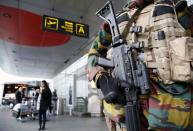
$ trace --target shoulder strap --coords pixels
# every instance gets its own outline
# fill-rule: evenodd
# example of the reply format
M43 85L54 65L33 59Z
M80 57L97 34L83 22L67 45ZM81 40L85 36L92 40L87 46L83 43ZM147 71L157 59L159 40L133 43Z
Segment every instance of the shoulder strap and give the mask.
M135 12L131 17L131 18L128 19L128 22L125 27L127 28L124 28L122 32L124 32L124 34L128 34L131 26L132 26L133 22L136 21L136 20L140 14L141 12L144 8L145 7L140 7L142 8L138 8ZM128 9L129 10L124 10L127 12L130 10Z

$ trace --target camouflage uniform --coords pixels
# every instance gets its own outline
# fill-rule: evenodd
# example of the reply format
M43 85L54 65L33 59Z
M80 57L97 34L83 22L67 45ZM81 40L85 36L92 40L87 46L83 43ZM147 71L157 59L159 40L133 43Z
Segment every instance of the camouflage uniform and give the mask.
M193 90L190 85L182 83L177 83L169 85L165 85L157 79L152 75L150 75L151 83L151 92L150 96L146 97L147 96L141 96L140 102L141 110L142 127L144 131L149 129L156 130L162 130L166 131L173 130L193 130L193 94ZM104 69L102 67L96 66L96 56L101 56L106 57L108 48L109 48L111 42L111 38L107 23L103 25L99 32L98 36L92 44L91 48L89 52L88 62L88 66L89 80L93 80L97 83L97 78L102 74L99 72L104 72ZM186 30L187 36L193 36L193 26L192 14L188 12L188 8L183 8L185 9L177 11L178 19L180 23ZM126 131L125 125L123 123L113 120L106 116L106 122L110 131ZM181 96L171 94L165 91L165 88L170 88L176 92L184 92ZM183 117L182 119L175 115L173 114L177 114ZM183 118L188 117L189 120ZM189 90L187 92L185 88Z
M97 56L106 57L108 49L109 45L110 46L112 39L111 41L112 37L110 31L109 25L107 23L103 23L98 33L98 35L93 42L89 51L88 56L89 57L88 60L88 68L89 80L93 80L93 79L98 72L98 71L102 71L104 69L100 68L102 67L96 66L96 58Z
M192 105L193 99L193 93L192 84L182 83L176 83L168 85L165 85L158 80L154 79L153 75L151 78L152 91L150 96L146 102L148 103L148 110L147 108L148 113L146 114L148 121L149 126L153 129L155 130L154 127L163 127L160 129L166 131L173 130L177 131L188 130L193 130L193 103ZM193 24L192 13L189 12L187 7L182 7L181 5L180 9L176 8L178 19L180 23L186 30L186 36L193 36ZM172 89L175 92L183 92L179 95L175 95L170 93L164 90L168 88ZM186 1L180 0L176 0L175 3L180 2L184 2ZM163 126L165 126L164 130ZM155 129L158 130L158 128ZM178 116L183 116L181 117ZM157 122L160 121L159 123Z

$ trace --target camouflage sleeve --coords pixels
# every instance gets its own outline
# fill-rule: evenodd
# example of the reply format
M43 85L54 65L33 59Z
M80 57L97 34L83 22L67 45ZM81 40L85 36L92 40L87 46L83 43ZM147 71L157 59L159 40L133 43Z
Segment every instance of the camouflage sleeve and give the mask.
M89 51L88 56L88 74L89 80L92 80L97 73L98 72L104 68L97 66L96 65L96 58L97 56L106 57L108 48L110 45L112 41L112 36L111 36L109 27L105 22L102 26L102 27L99 31L98 35L93 42Z

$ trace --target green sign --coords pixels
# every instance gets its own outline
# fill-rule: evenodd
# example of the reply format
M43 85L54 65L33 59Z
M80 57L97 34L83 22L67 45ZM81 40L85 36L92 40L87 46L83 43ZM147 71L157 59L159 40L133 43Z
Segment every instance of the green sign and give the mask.
M85 24L71 21L63 19L62 19L55 17L44 15L43 14L43 18L42 29L44 30L53 31L66 34L74 35L80 37L88 38L89 36L89 26Z

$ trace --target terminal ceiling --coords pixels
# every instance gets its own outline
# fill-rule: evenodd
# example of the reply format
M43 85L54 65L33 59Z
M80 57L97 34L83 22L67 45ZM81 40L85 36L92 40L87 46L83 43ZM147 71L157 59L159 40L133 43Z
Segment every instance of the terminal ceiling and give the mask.
M102 21L95 16L95 12L105 4L107 0L0 0L0 67L6 72L20 76L36 77L41 78L52 78L71 64L87 52L93 39L95 37L100 24ZM82 38L80 37L67 35L59 33L46 31L42 31L41 27L42 21L42 15L47 15L82 23L89 25L89 38ZM124 5L126 0L112 0L114 4L116 11Z

